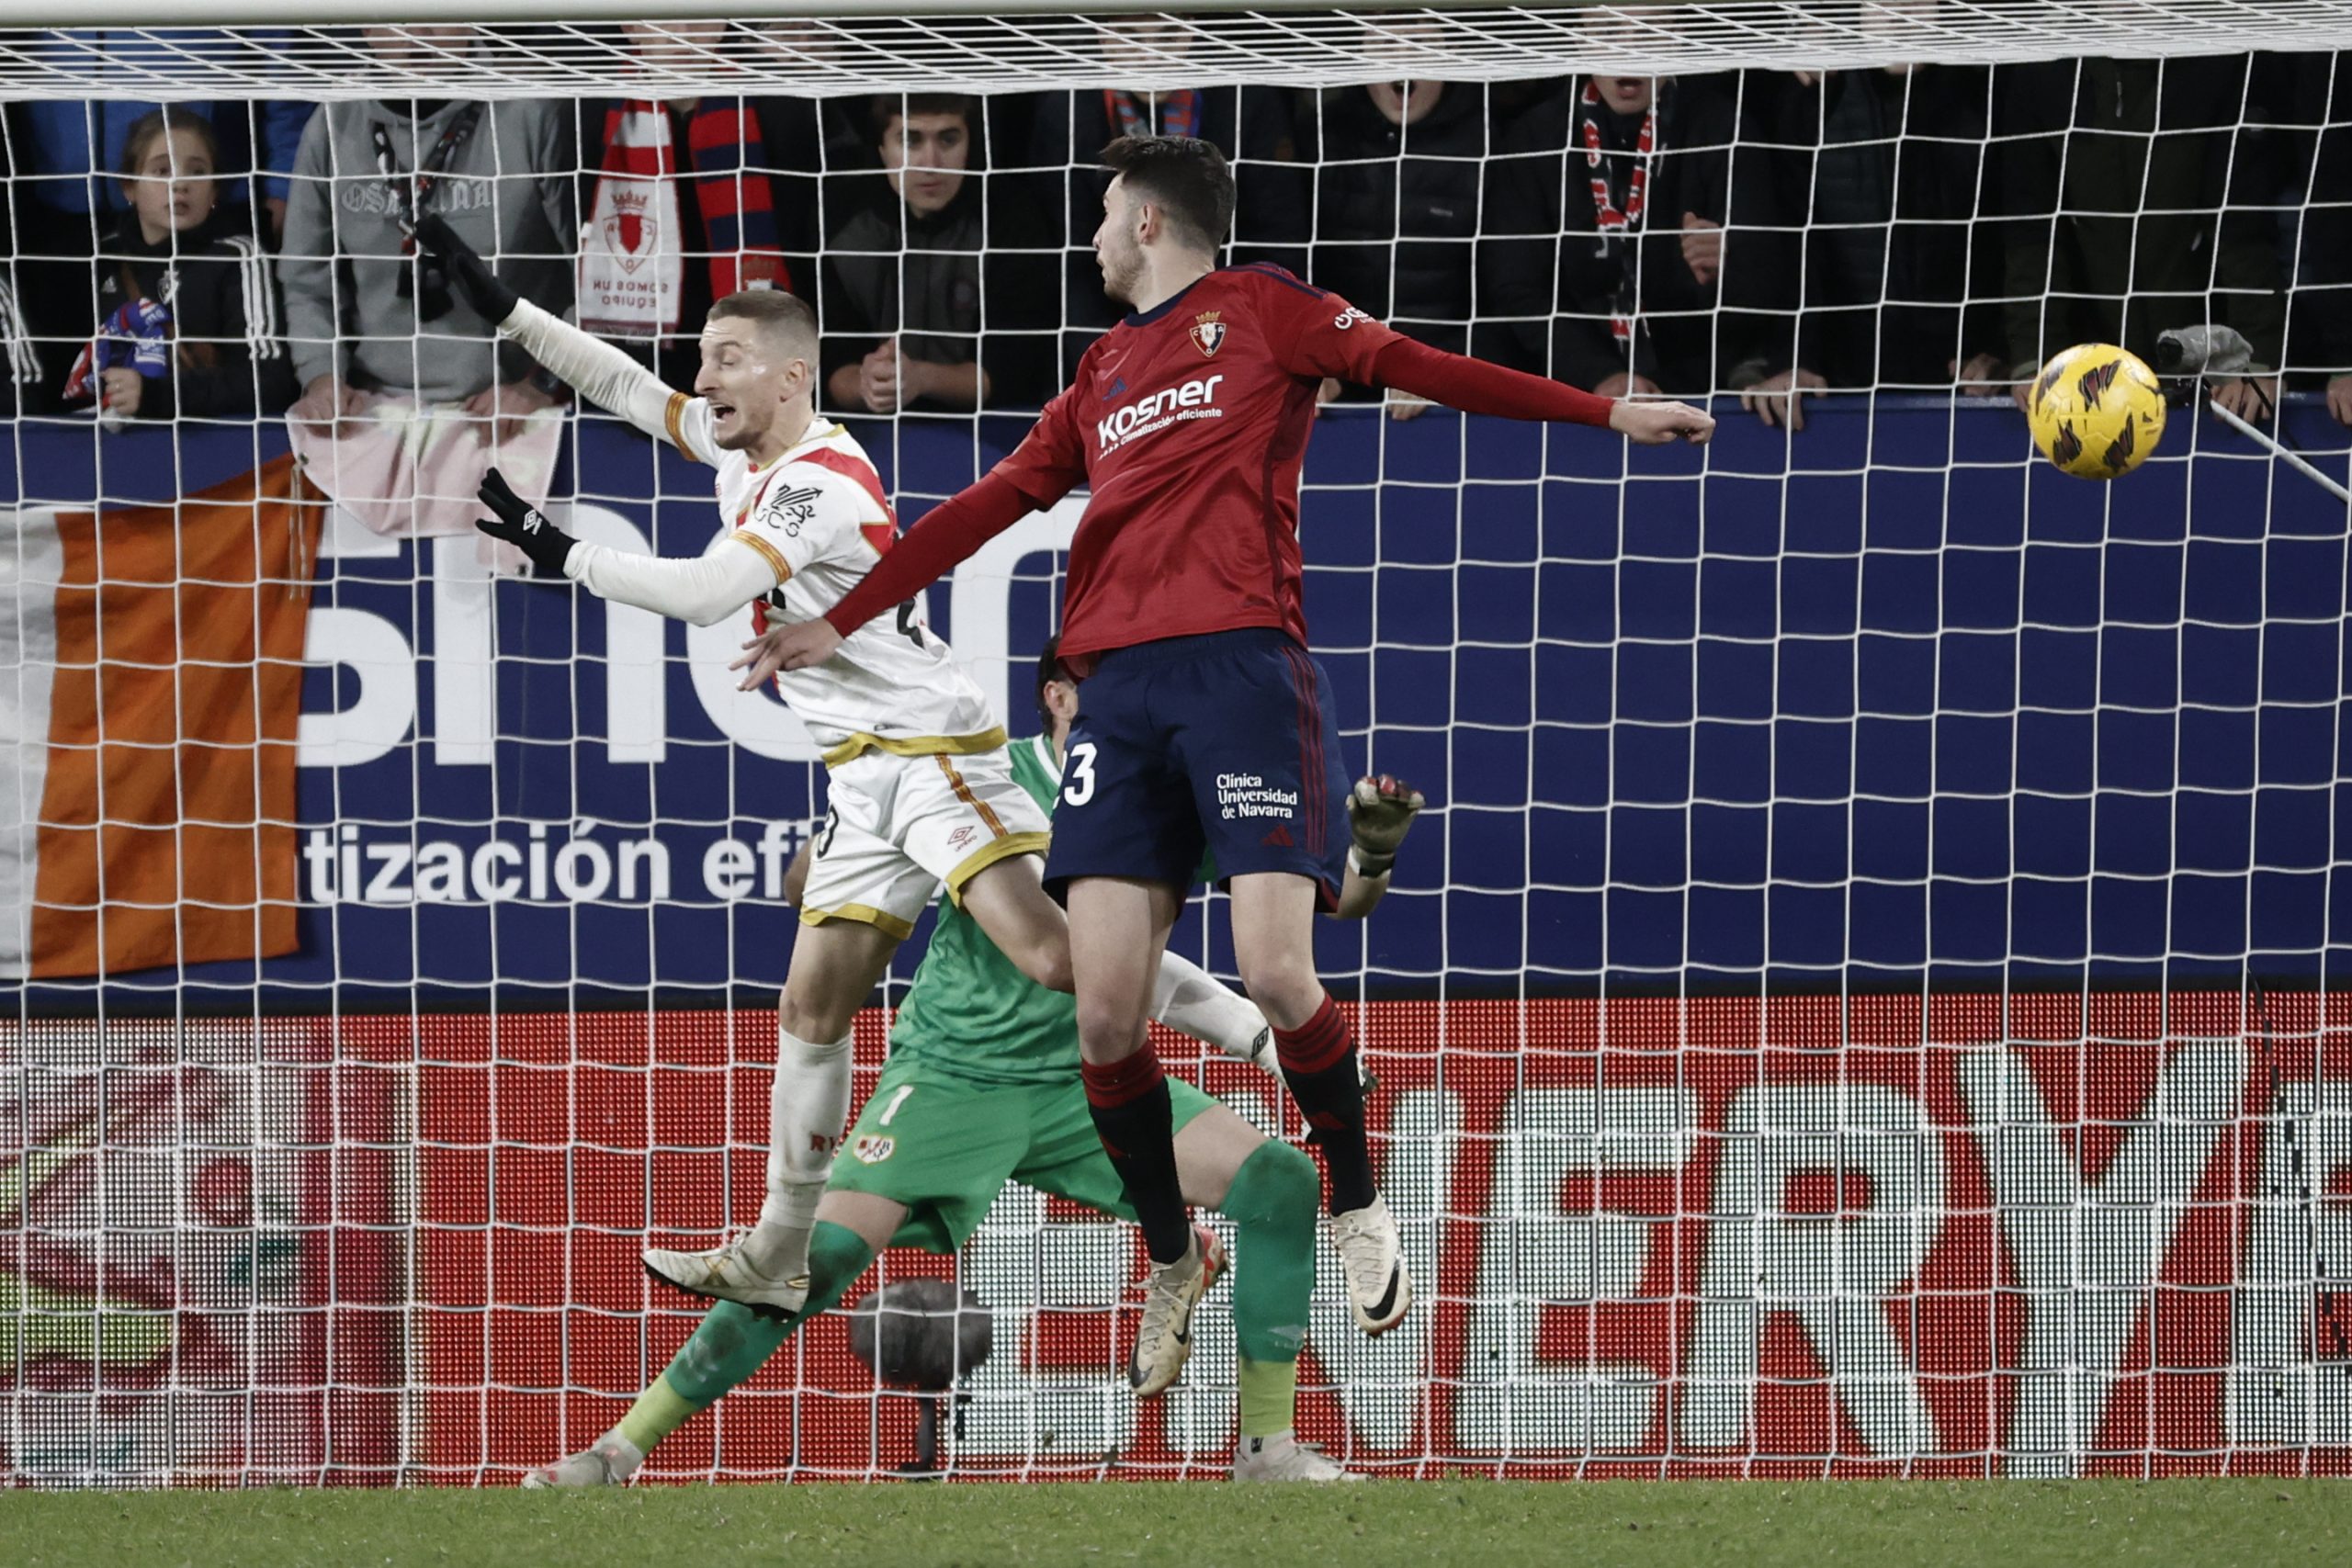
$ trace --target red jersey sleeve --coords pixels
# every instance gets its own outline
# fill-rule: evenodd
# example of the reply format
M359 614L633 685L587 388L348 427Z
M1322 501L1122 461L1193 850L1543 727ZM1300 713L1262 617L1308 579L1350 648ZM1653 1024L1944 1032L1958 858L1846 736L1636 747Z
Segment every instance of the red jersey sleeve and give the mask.
M1075 383L1048 402L1029 434L990 471L1011 484L1038 509L1048 507L1087 479L1081 432L1070 410L1076 389Z
M1283 369L1294 375L1333 378L1358 384L1374 383L1374 363L1382 349L1403 335L1354 307L1336 294L1309 288L1283 274L1269 271L1263 295L1269 316L1265 332L1274 357Z

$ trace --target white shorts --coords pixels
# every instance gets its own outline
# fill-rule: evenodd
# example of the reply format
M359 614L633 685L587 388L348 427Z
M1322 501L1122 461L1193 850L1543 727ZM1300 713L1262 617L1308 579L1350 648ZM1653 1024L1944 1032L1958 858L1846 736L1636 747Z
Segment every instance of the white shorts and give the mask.
M981 869L1015 854L1045 852L1049 840L1049 818L1013 776L1008 751L1001 747L976 754L902 756L872 750L831 769L829 811L818 836L801 901L801 920L811 925L842 919L861 921L904 939L944 884L952 899Z

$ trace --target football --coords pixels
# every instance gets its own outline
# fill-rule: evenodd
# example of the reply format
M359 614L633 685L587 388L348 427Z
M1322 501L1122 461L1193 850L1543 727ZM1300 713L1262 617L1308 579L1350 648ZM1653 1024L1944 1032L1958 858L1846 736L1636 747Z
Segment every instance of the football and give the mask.
M2165 424L2165 400L2155 375L2142 359L2114 344L2090 344L2067 348L2048 361L2030 386L2027 406L2029 425L2037 446L2051 462L2068 474L2093 479L2111 479L2132 471L2156 448Z

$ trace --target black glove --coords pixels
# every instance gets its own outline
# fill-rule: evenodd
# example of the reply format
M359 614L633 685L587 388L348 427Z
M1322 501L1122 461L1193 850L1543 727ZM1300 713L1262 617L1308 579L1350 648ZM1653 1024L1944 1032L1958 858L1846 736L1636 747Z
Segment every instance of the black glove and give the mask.
M468 304L494 326L504 321L520 299L516 292L499 279L493 271L438 213L419 220L413 231L418 250L443 262L450 279Z
M543 513L526 503L514 493L495 467L487 473L478 491L480 499L496 513L496 517L478 520L476 527L491 537L520 547L540 575L560 576L575 539L555 525Z

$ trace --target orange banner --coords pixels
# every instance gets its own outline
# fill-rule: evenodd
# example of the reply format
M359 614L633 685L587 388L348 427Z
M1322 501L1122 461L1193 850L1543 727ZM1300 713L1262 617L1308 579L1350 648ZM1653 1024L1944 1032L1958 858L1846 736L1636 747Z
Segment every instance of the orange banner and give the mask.
M58 515L62 571L54 604L57 656L40 829L30 966L34 977L95 976L168 964L282 955L297 946L296 749L307 619L322 503L288 456L175 504Z

